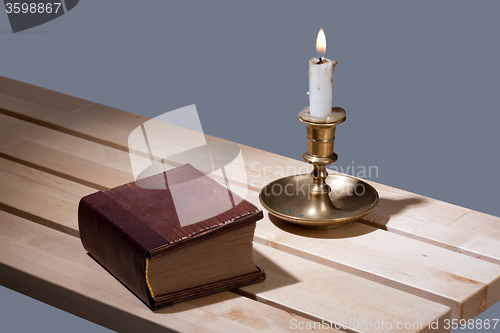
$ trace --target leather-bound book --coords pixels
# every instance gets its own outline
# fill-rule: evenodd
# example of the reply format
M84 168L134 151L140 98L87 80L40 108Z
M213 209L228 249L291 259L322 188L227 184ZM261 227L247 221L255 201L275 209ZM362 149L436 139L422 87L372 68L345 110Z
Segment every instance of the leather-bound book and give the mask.
M151 308L155 309L191 299L259 282L265 280L265 273L255 265L252 253L252 242L256 221L263 217L262 211L207 175L187 164L177 168L111 189L97 192L82 198L78 210L79 227L82 244L89 254Z

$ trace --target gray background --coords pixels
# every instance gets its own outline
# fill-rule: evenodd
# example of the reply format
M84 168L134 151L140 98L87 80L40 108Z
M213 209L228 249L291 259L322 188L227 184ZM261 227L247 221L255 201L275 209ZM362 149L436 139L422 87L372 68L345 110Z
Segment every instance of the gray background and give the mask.
M315 39L320 26L324 28L327 38L327 56L339 62L334 74L334 105L347 109L347 121L338 128L336 146L340 166L378 166L379 174L375 181L500 217L498 168L500 67L499 21L500 2L488 1L349 2L345 1L181 1L175 2L160 1L89 0L81 2L69 13L53 21L25 32L12 34L5 12L0 14L0 75L9 77L128 111L152 117L195 102L205 133L298 159L305 150L305 128L296 119L297 113L308 104L308 59L315 56ZM0 319L2 327L14 332L17 325L16 306L32 317L38 331L68 331L74 324L86 331L98 331L102 328L2 288L0 292ZM500 318L500 302L481 317Z

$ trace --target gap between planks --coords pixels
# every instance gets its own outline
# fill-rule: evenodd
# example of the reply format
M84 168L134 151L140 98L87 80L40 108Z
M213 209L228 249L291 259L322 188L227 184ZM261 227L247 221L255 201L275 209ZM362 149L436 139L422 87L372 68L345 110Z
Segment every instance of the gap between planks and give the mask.
M36 183L36 188L40 190L40 186L48 186L58 184L62 187L73 193L76 192L78 197L82 195L81 191L91 191L91 189L85 189L85 187L74 183L73 186L68 186L72 183L70 181L58 180L56 176L47 175L43 175L43 172L31 171L31 174L28 167L22 166L15 166L14 163L4 162L0 164L7 164L8 165L1 168L6 172L13 172L17 171L31 181ZM304 312L298 308L291 308L281 305L281 308L300 315ZM19 183L23 179L15 179L15 182L27 190L27 192L31 193L32 188L27 188L26 184ZM64 192L65 190L60 191L56 190L51 193L45 192L44 197L54 195L56 196L60 194L59 192ZM266 303L263 298L259 298L259 301ZM321 319L317 317L314 319L318 320ZM45 219L46 222L51 220ZM42 206L50 206L45 204ZM63 195L61 199L65 196Z
M309 320L230 292L225 292L183 303L173 307L152 311L84 252L79 241L72 237L7 213L0 211L0 217L3 227L0 236L0 282L8 287L79 316L118 331L134 332L141 331L164 332L166 328L191 332L207 331L218 332L225 330L251 332L261 331L265 332L286 331L290 320L295 319L305 322Z
M385 215L391 216L392 212L383 207L383 198L375 210L359 221L370 226L408 237L476 258L482 259L500 265L500 250L495 250L492 237L468 234L463 225L441 226L431 226L432 221L418 220L412 220L407 216L399 216L403 221L394 221L388 226L382 221L386 220ZM46 172L101 190L108 188L96 181L92 181L87 178L72 174L36 163L4 153L0 155L8 159ZM259 191L261 186L277 178L275 174L260 169L256 171L261 177L259 185L250 184L249 189ZM455 239L435 239L444 232L430 233L426 228L429 227L444 229L451 235L455 235ZM74 135L80 132L70 130L72 134L62 133L64 135L68 135L76 139L100 145L103 140L88 140L96 137L83 138ZM468 209L456 214L448 224L452 224L465 216L475 212ZM125 146L114 143L103 146L111 150L116 149L127 155ZM390 187L372 183L378 190L382 188L387 191L392 191ZM9 111L10 116L15 115L14 119L20 119L25 116ZM452 243L457 239L467 239L460 245ZM29 118L33 120L32 126L47 128L36 124L37 118ZM255 149L241 146L253 155ZM305 166L304 162L294 161L293 165ZM255 169L245 166L249 174ZM399 223L402 227L392 227L393 223ZM124 183L134 180L129 178L122 182ZM245 183L236 181L235 183L240 186ZM97 105L92 104L81 109ZM125 113L122 111L113 109L116 112ZM174 162L169 166L178 166ZM115 146L121 149L110 148ZM290 159L283 158L288 162ZM265 153L273 156L275 154ZM140 120L145 122L145 118ZM398 192L407 193L402 191Z
M348 253L357 248L351 235L343 241L334 242L318 239L312 243L317 244L311 248L307 238L294 236L294 230L283 233L266 218L259 222L255 237L256 241L270 247L337 269L405 291L444 304L453 308L454 316L459 317L462 310L461 302L465 301L463 292L452 296L449 291L447 296L439 296L438 288L428 285L423 288L419 282L415 287L415 277L423 282L429 279L429 274L418 273L419 269L409 269L415 273L413 278L401 280L401 272L394 279L385 274L390 265L381 270L368 263L364 264L342 255L334 256L327 254L333 245L337 248L334 253L339 251ZM0 171L7 175L6 180L13 178L12 182L24 190L20 194L14 192L2 200L10 200L14 203L25 204L25 210L33 210L31 214L41 214L44 219L62 224L67 228L72 228L77 233L77 227L76 214L69 211L76 211L76 205L79 198L94 191L82 185L34 170L24 166L5 161L0 164ZM43 208L51 205L43 202L37 206L30 205L26 206L24 196L31 194L31 182L36 182L35 190L43 191L44 195L40 199L52 202L60 200L67 203L60 208L65 208L65 212L58 214L52 208L44 212ZM486 297L482 290L486 290L484 285L480 284L475 286L470 285L468 289L474 296L468 301L466 317L473 317L483 311L486 304L480 300ZM380 230L382 234L364 237L372 243L383 243L394 242L396 247L411 254L408 250L415 251L416 244L405 250L399 237ZM433 257L442 255L449 256L441 249L432 247L425 250L418 251ZM430 270L438 274L434 279L441 280L439 274L445 274L446 270L437 270L426 262L419 270L424 271ZM347 228L339 229L333 232L349 233L352 228L363 229L360 224L354 223ZM364 244L357 252L361 257L366 256L368 249ZM260 207L255 198L256 194L252 191L247 199ZM375 261L385 260L385 256L381 257L382 253L378 250ZM462 270L451 268L456 273L471 277ZM458 257L451 261L456 265ZM479 262L468 263L477 266ZM327 252L319 251L322 247ZM417 258L418 253L412 256ZM325 233L331 234L332 230ZM466 258L460 258L462 262ZM370 228L365 225L364 229ZM457 275L461 279L467 279L461 277Z
M244 304L251 305L250 312L233 310L223 312L224 317L234 320L252 327L262 328L262 324L248 320L257 315L264 316L261 320L279 322L282 326L286 323L284 315L288 321L292 318L302 321L304 317L315 321L332 320L337 323L355 322L358 317L371 322L389 321L412 322L420 321L424 330L429 321L450 319L450 309L442 305L342 272L256 243L254 254L257 264L266 270L268 277L265 282L242 288L239 292L259 301L278 308L272 308L247 302ZM66 289L101 300L106 295L104 303L120 309L137 312L142 316L152 313L141 302L81 251L79 241L68 236L4 213L0 212L4 227L0 235L0 248L5 248L0 253L2 260L35 277L39 274L44 278L51 275L52 288L65 285ZM221 306L217 303L204 306L218 298L227 299L229 293L225 292L205 298L198 299L177 305L158 312L182 315L185 310L200 311L216 311ZM329 288L331 278L347 287L340 289ZM24 253L33 253L33 257L26 258L32 263L26 263L16 257L22 257ZM9 284L21 284L20 288L30 288L17 279L10 278ZM96 289L92 288L97 280L102 281L103 286ZM52 297L53 301L69 299L67 297ZM168 317L157 317L158 320L168 323ZM370 332L378 331L373 329L360 329L357 331ZM70 272L66 270L57 272L64 267L71 267ZM385 301L384 297L391 298L390 302ZM406 304L412 304L412 309L408 308ZM283 309L289 314L282 312L277 309ZM291 313L301 315L296 318ZM37 288L32 291L40 293ZM3 278L9 280L10 275ZM421 331L414 328L413 332ZM440 326L440 332L445 327ZM106 290L105 294L100 289Z
M89 105L90 108L92 105ZM458 219L460 218L457 218L454 220ZM436 244L432 243L430 244L434 244L434 245ZM85 109L84 107L83 109ZM82 110L81 108L80 110ZM95 105L95 104L94 103L94 105ZM467 213L466 212L466 214L467 214ZM452 220L452 222L453 222L453 221ZM396 228L396 230L397 230L397 229ZM406 236L406 233L405 234Z

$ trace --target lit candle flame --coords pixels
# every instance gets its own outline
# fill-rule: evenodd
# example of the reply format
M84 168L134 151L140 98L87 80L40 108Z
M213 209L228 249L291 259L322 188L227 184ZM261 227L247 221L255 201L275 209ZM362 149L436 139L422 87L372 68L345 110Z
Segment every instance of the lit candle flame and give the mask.
M322 28L321 28L317 36L316 45L316 49L318 57L319 58L323 57L325 55L326 49L326 37L324 32Z

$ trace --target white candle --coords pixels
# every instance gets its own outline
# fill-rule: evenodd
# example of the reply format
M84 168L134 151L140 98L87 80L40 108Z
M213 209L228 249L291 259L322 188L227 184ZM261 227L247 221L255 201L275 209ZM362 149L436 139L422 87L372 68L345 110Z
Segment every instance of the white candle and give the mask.
M328 59L322 57L326 50L326 38L322 28L317 37L316 46L319 58L313 58L309 60L309 90L310 112L310 116L325 117L331 113L333 82L332 75L337 61Z

